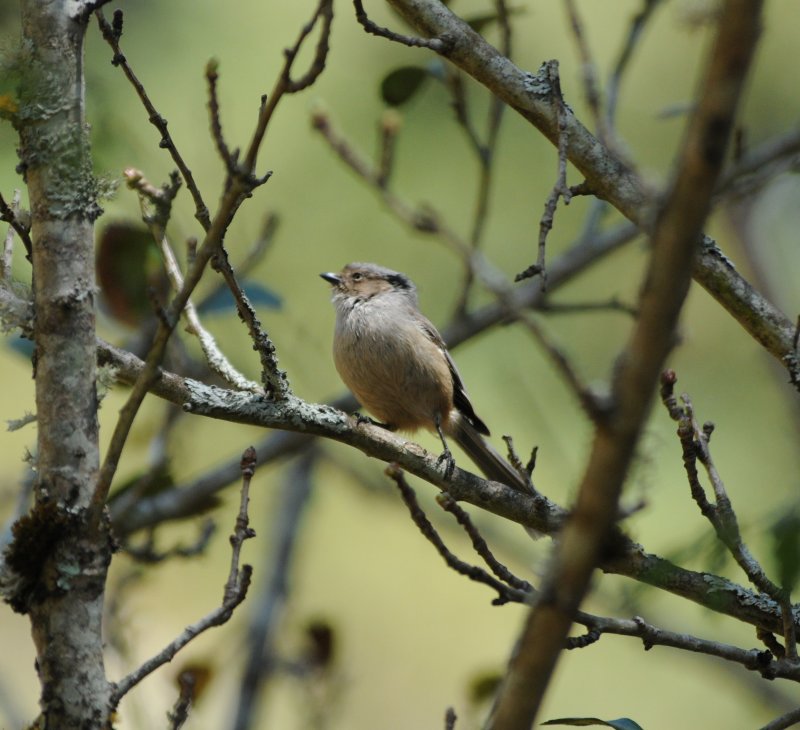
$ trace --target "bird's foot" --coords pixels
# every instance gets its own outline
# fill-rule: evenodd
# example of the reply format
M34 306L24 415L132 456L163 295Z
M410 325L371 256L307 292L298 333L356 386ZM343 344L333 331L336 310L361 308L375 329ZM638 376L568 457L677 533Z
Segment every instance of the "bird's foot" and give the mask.
M378 421L360 413L356 413L355 416L358 425L368 424L376 426L384 429L390 431L396 431L395 427L389 424Z
M450 451L446 446L445 449L440 455L437 460L437 464L444 464L445 468L444 476L448 480L450 480L453 474L455 466L455 460Z

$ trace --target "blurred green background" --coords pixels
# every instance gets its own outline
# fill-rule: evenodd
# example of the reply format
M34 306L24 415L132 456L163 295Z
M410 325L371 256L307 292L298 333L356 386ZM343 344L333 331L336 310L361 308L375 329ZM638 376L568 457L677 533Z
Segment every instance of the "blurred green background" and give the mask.
M470 702L470 687L478 678L503 670L524 613L520 607L492 607L492 593L450 572L412 525L377 464L338 444L326 443L298 543L278 649L296 653L308 621L322 619L332 624L337 646L325 728L441 728L446 706L454 705L464 729L479 723L486 708ZM366 35L355 22L350 2L337 2L328 68L311 90L282 100L261 151L260 167L275 174L242 208L226 240L235 263L257 238L267 213L280 215L280 230L254 277L283 300L280 309L259 310L298 397L319 402L343 392L329 354L333 320L327 285L317 275L360 259L406 271L417 283L424 312L444 327L461 292L462 265L437 239L409 232L340 161L310 126L311 110L323 107L352 144L370 158L378 147L381 79L397 66L434 61L431 54ZM140 2L125 4L124 52L168 125L213 212L224 174L208 132L204 67L209 58L218 58L223 129L231 147L247 145L262 93L270 92L287 48L311 13L312 2ZM798 407L784 372L696 285L683 315L682 343L669 360L702 419L717 423L712 452L755 553L771 568L769 526L798 500ZM660 647L646 654L637 641L608 636L590 648L564 654L540 719L563 716L631 717L649 730L678 727L755 728L800 701L800 690L786 683L767 683L740 668ZM578 405L538 346L522 330L508 326L472 341L454 353L479 413L498 436L511 433L521 453L539 445L536 485L550 497L568 506L586 459L592 432ZM625 149L654 187L667 181L685 117L662 114L689 104L711 33L697 18L713 9L713 2L677 0L660 4L621 86L618 131ZM229 558L227 539L238 504L235 486L214 513L220 528L204 556L150 567L122 594L116 626L125 634L128 649L109 648L108 675L120 677L218 604ZM400 111L403 121L391 186L410 203L431 203L462 236L468 236L479 171L441 85L432 81ZM707 526L689 497L673 423L656 407L627 487L627 503L647 502L626 524L648 550L745 581L733 567L720 562ZM508 111L500 139L485 246L487 256L510 277L535 260L539 218L556 174L556 151L526 123ZM153 183L163 183L174 166L93 22L86 48L87 99L97 172L119 178L125 167L139 167ZM707 228L745 276L758 279L791 318L799 310L798 178L785 176L768 185L748 210L751 256L744 255L742 230L721 210ZM226 727L233 711L251 602L244 603L230 624L202 636L122 702L121 727L161 727L174 698L177 668L190 661L212 665L213 679L186 727ZM765 30L740 119L749 146L796 126L800 105L793 65L800 11L792 0L767 5ZM750 648L759 644L750 629L624 579L598 579L587 610L626 617L639 613L656 625ZM546 59L559 59L565 99L588 125L577 52L562 3L518 1L513 52L518 66L533 71ZM588 382L603 387L631 324L619 311L538 317ZM4 609L0 623L0 728L34 716L38 689L27 620ZM176 479L192 478L264 436L256 429L189 417L173 432L168 446ZM646 251L638 240L553 294L554 303L619 300L634 304ZM640 1L578 2L601 79L607 79ZM245 560L254 564L254 593L268 576L271 519L284 469L280 463L256 472L250 514L259 537L245 546ZM311 728L310 709L321 698L309 684L285 675L268 686L258 727ZM532 544L518 527L475 514L498 551L522 576L535 581L549 552L549 539ZM14 419L33 409L31 366L6 339L0 353L2 419ZM12 511L27 452L35 447L34 425L4 434L0 456L0 519ZM206 324L237 367L258 380L258 361L234 312L207 317ZM119 483L142 469L165 405L147 401L123 460ZM547 253L551 262L579 236L591 203L584 198L558 210ZM0 189L7 198L17 186L15 134L6 122L0 126ZM180 193L169 233L181 257L183 239L201 234L186 190ZM100 223L139 218L137 197L121 185ZM466 540L436 511L430 486L416 482L422 500L455 549L468 558ZM107 396L101 414L102 437L107 440L126 392L120 387ZM2 53L11 55L17 38L15 2L2 8ZM192 541L199 520L162 529L159 545ZM491 11L489 0L453 0L452 9L466 17ZM112 567L112 589L136 571L129 558L120 554ZM367 7L378 24L401 27L381 2ZM101 317L101 335L121 343L130 333ZM487 97L470 84L470 99L482 129ZM14 274L29 281L28 264L18 254ZM420 434L421 444L436 451L436 440ZM473 304L491 300L476 290Z

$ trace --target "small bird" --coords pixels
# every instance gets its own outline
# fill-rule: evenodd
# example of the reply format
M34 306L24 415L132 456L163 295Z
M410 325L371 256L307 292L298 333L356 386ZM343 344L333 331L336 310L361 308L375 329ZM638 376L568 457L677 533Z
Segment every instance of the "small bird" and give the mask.
M438 434L445 449L439 459L445 462L447 475L452 473L454 461L445 436L452 437L464 450L488 478L527 493L532 493L532 485L482 438L490 431L475 412L455 364L435 326L419 311L415 284L404 274L371 263L350 263L338 273L327 272L319 275L332 285L332 300L336 313L333 353L335 365L342 379L361 405L389 429L411 432L424 428Z

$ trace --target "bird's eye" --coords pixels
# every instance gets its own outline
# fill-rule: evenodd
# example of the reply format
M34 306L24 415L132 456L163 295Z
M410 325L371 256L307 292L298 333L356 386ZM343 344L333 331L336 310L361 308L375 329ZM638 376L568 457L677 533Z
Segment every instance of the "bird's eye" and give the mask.
M363 274L360 272L354 272L351 277L353 281L361 281L363 278Z

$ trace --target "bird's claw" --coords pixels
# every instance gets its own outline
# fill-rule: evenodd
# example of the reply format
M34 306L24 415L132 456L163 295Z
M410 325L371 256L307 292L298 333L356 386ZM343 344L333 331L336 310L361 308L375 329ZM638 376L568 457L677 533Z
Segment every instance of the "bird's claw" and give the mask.
M360 413L354 414L356 419L357 425L361 425L368 424L385 429L389 431L396 431L395 427L385 423L378 421Z
M440 464L444 463L445 467L445 471L444 473L445 479L450 480L453 474L455 466L455 460L448 448L444 450L437 459L437 464Z

